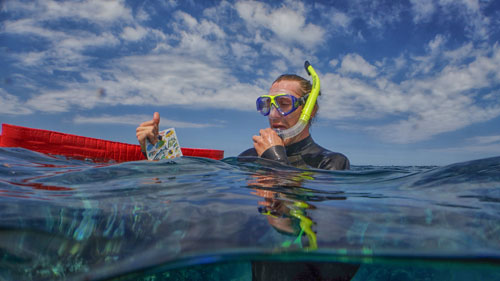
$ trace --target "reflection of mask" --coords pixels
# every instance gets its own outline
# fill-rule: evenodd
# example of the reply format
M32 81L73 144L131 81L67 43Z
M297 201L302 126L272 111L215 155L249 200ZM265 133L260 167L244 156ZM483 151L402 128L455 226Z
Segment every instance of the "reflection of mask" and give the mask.
M304 249L313 250L317 249L316 235L311 228L313 224L312 220L305 215L303 210L311 207L307 203L300 201L292 201L293 205L290 207L282 200L271 200L273 201L269 207L260 206L258 210L260 214L268 216L268 221L278 232L289 235L297 235L296 240L288 240L282 243L282 247L287 248L291 247L292 245L296 245L300 248L304 248L302 242L302 237L305 232L308 239L309 246Z
M300 227L298 221L290 216L289 215L288 210L285 214L280 211L274 210L272 208L260 206L258 209L259 213L267 216L267 220L270 225L277 231L282 234L289 236L297 236L300 232Z

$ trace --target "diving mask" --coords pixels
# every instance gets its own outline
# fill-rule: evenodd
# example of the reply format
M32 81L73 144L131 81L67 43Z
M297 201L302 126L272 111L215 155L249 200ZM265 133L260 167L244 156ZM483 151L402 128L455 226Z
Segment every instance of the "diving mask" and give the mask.
M258 98L256 102L257 109L262 115L267 116L270 112L273 105L282 116L286 116L295 111L297 108L306 103L308 95L298 98L290 94L286 91L278 91L278 94L272 95L263 95Z

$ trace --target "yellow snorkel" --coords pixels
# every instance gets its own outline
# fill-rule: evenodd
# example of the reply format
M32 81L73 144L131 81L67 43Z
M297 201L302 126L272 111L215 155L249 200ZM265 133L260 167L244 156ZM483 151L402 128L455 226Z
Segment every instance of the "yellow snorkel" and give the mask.
M317 98L319 94L320 88L320 81L319 77L313 68L307 60L304 65L307 72L312 78L312 89L303 108L300 118L294 126L288 129L284 130L276 130L277 133L283 140L297 136L308 125L311 115L316 103Z

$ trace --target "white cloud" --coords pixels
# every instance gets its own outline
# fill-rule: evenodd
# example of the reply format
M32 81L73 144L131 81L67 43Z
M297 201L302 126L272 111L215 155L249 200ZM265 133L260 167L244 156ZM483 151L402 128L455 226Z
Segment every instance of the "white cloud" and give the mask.
M490 1L484 1L481 3L477 0L441 0L437 1L427 0L411 0L413 14L413 19L415 23L427 23L436 15L442 18L446 17L449 19L459 20L461 24L465 24L465 30L470 38L479 39L484 39L488 38L489 34L490 19L482 13L481 5L485 6L490 4Z
M338 65L339 61L340 60L334 59L333 59L329 61L329 65L333 67L336 67Z
M473 137L468 139L468 141L473 143L482 145L487 144L497 143L497 145L500 145L500 135L490 135L486 136L479 136Z
M377 71L376 67L367 62L364 58L357 54L347 54L342 60L340 71L343 73L357 73L363 75L367 77L374 77L377 75Z
M177 11L179 12L176 12L175 16L179 21L180 23L184 25L190 29L195 29L198 25L198 21L192 16L187 13L182 11Z
M470 10L474 12L480 12L480 8L479 1L477 0L462 0L462 3Z
M342 12L338 11L334 11L332 15L331 16L331 22L336 26L340 27L344 29L347 29L351 23L352 19L346 14Z
M64 37L65 33L61 31L55 31L41 27L40 26L39 21L33 20L35 19L29 19L10 20L4 21L4 27L3 31L7 33L11 33L25 35L31 35L39 37L49 38L55 38Z
M60 41L56 44L55 48L63 48L63 49L80 51L90 47L101 47L103 46L110 47L118 44L118 39L112 34L108 32L97 34L98 35L90 33L84 32L73 36L65 36L64 38L60 38Z
M277 9L274 9L268 5L261 2L253 1L238 1L235 6L238 13L246 22L250 30L261 28L265 30L270 30L279 40L283 40L288 43L292 42L300 44L306 48L313 48L318 44L322 43L325 32L320 26L310 23L306 23L306 11L302 2L295 1L291 1ZM272 38L265 38L267 40Z
M404 67L406 67L408 62L404 55L402 53L400 56L393 59L394 65L395 72L400 70Z
M446 37L438 33L425 47L427 54L419 56L410 56L414 63L409 66L412 70L412 76L420 74L427 74L435 70L436 64L438 64L443 57L445 55L448 53L443 53L447 39ZM469 56L469 54L466 55Z
M45 19L68 18L76 18L85 19L95 23L110 23L119 20L132 20L131 10L125 5L125 1L119 0L111 1L91 0L76 2L65 2L45 0L38 2L42 5L39 8L46 12L43 14Z
M283 73L287 71L287 65L285 61L283 60L274 60L272 63L272 65L273 69L274 69L280 73Z
M70 110L72 106L77 105L84 108L91 108L95 106L98 101L97 91L88 91L83 87L81 85L75 84L73 89L69 89L61 91L47 91L33 97L26 101L26 106L33 109L46 112L66 112Z
M81 29L52 29L47 23L55 23L62 18L66 18L87 20L97 24L107 24L114 20L128 20L131 18L129 10L122 5L121 1L88 1L71 5L71 2L65 2L43 1L35 2L30 5L13 1L9 1L7 5L7 10L24 15L24 18L9 20L5 21L3 31L9 34L14 34L26 36L28 38L44 38L42 46L47 46L43 51L33 51L25 53L14 53L13 56L26 65L42 64L46 61L51 61L50 67L55 67L78 63L87 59L82 53L85 49L96 47L104 47L109 48L117 45L119 41L115 35L108 31L102 32L93 32Z
M425 152L430 152L441 155L444 153L449 153L455 156L466 154L471 154L467 159L473 159L486 158L491 157L496 154L499 155L500 153L500 142L493 142L491 143L484 143L468 144L460 146L455 146L443 148L433 149L425 149Z
M40 52L32 52L24 53L20 55L17 54L13 55L15 57L25 65L28 66L35 66L40 64L45 59L47 55L47 51L44 51Z
M122 38L129 41L137 41L141 39L147 35L147 30L144 28L140 26L135 26L137 27L125 27L121 35Z
M393 73L378 77L373 83L366 80L351 78L335 74L327 74L322 77L323 93L322 104L331 110L320 112L321 116L333 119L357 118L362 119L372 119L395 116L397 120L375 127L366 128L387 142L404 143L409 143L426 140L440 133L449 132L480 122L486 121L500 116L500 97L494 89L499 86L500 77L497 70L500 66L500 46L495 46L487 50L475 50L468 59L469 64L458 64L450 63L439 72L432 73L426 76L411 76L399 83L395 83L388 79ZM457 54L470 47L463 46L449 52L440 48L435 58L447 57L441 54ZM449 55L450 62L456 61L454 55ZM487 100L487 103L477 103L481 99Z
M17 1L6 1L3 8L8 12L12 12L34 14L36 15L35 20L40 21L54 21L62 18L86 20L93 23L102 24L107 24L119 21L127 21L132 19L131 10L126 6L124 1L120 0L112 1L86 0L77 2L71 1L66 2L62 1L45 0L43 1L30 1L25 3Z
M449 60L452 64L460 63L472 56L478 55L475 53L479 50L474 49L472 42L470 42L456 49L452 50L445 50L442 55L443 55L445 59Z
M97 106L132 105L165 105L169 106L182 105L193 107L233 108L232 104L227 104L227 96L231 94L233 101L251 105L236 109L253 108L254 97L263 91L259 87L239 82L231 73L230 68L221 63L221 57L225 56L229 47L244 60L258 55L249 45L234 41L230 44L225 40L227 35L219 25L207 19L197 19L184 12L177 12L173 19L175 24L171 34L164 34L162 31L143 26L134 20L129 9L125 7L123 1L114 1L123 6L117 7L116 15L105 9L113 6L104 7L97 1L85 1L88 6L77 15L79 4L71 7L71 2L48 2L44 9L35 8L23 10L24 6L11 5L11 9L27 14L27 19L13 20L5 24L5 31L15 34L27 34L46 38L50 45L44 51L25 53L15 53L14 56L26 66L43 65L48 62L46 71L65 69L75 69L83 79L62 81L55 81L60 86L58 90L41 88L25 103L29 108L47 112L68 112L74 107L91 109ZM106 68L95 68L85 64L93 58L83 54L91 47L113 47L120 43L118 36L125 40L134 41L147 37L156 39L158 44L151 54L118 58L106 64ZM125 26L115 34L98 30L94 33L84 30L52 29L49 25L41 24L41 20L50 22L59 18L54 15L55 11L62 12L77 19L95 20L103 24L113 24L119 22ZM92 18L89 12L100 7L106 10ZM106 90L106 96L98 96L98 87ZM178 39L175 48L167 42ZM109 15L111 20L102 20L102 15ZM104 75L113 79L102 79ZM141 19L147 18L141 14Z
M238 59L245 58L255 58L259 55L258 54L255 50L246 44L244 44L237 42L232 42L234 43L230 43L231 49L233 53Z
M73 120L74 123L81 124L111 124L134 125L138 125L144 122L152 119L152 115L143 115L131 114L129 115L111 115L91 116L87 116L77 115ZM161 117L160 122L163 127L188 128L196 128L217 127L221 127L223 124L197 123L178 121L169 119Z
M145 7L141 7L136 13L136 19L141 22L145 22L151 19L150 15L148 13L145 9Z
M321 18L325 19L327 22L323 25L325 29L325 35L330 37L334 37L337 35L352 35L356 29L352 25L353 20L357 17L349 13L349 11L342 11L333 7L325 6L324 5L315 3L315 7L317 11L321 14Z
M202 37L206 37L213 36L218 39L222 39L226 36L225 32L215 23L211 21L204 19L199 21L195 18L189 14L181 11L176 13L176 17L181 26L185 27L185 29L190 31L191 33L196 34Z
M10 94L4 90L5 89L0 88L0 112L1 114L22 115L31 114L32 110L24 105L24 103L18 99L19 98L15 96Z
M205 19L198 20L189 14L180 11L175 14L176 23L174 26L175 37L180 41L178 46L176 48L184 54L194 55L199 57L202 59L208 59L214 61L216 61L227 53L230 48L225 40L226 34L223 29L213 22Z
M30 99L27 103L30 107L41 111L56 112L63 112L68 111L73 107L92 108L99 105L113 106L118 105L188 106L192 108L200 107L217 108L229 108L239 110L253 110L254 98L264 91L256 86L239 82L230 72L228 68L213 65L209 62L203 62L194 58L184 57L179 54L160 54L154 55L124 57L116 60L111 64L114 68L106 70L114 76L112 80L103 80L100 73L89 72L81 73L88 83L66 83L65 90L44 92ZM105 90L106 95L100 95L96 85ZM243 105L235 108L234 103ZM230 96L232 103L226 102Z
M286 60L288 61L288 64L297 67L303 65L303 61L306 59L313 61L316 61L315 57L309 52L307 52L302 49L289 44L272 41L261 38L258 33L255 42L261 44L262 51L267 54L271 54Z
M500 107L490 109L478 108L470 104L462 104L454 102L448 102L443 105L434 106L419 114L414 113L411 117L406 120L402 120L389 125L372 128L376 134L387 141L397 143L412 143L428 139L433 136L445 132L451 132L475 123L486 121L492 118L500 115Z
M435 36L435 38L428 43L428 48L429 48L431 53L435 53L440 51L446 42L447 40L444 35L439 34Z
M199 26L199 32L204 36L209 36L213 35L214 36L218 39L224 39L226 36L225 32L216 24L213 22L206 20L202 20Z
M164 5L168 7L170 7L174 8L178 6L178 1L176 0L161 0L163 1L159 1Z
M412 9L414 13L413 20L416 23L429 21L433 15L436 9L435 2L434 0L410 0L411 6L412 4Z
M360 18L364 20L369 27L378 30L385 30L386 27L397 23L401 21L402 14L406 9L402 2L391 2L391 5L387 5L385 1L366 1L362 0L360 1L355 1L355 6L351 13L359 14Z

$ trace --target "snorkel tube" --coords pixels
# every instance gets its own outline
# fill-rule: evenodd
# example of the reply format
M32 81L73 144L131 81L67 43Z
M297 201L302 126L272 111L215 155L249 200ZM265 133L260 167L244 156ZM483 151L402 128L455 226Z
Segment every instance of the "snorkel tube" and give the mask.
M314 69L307 60L305 62L304 66L309 76L310 75L313 81L312 85L312 89L310 93L306 103L303 108L300 118L294 126L288 129L284 130L276 130L276 132L283 140L294 137L301 133L308 124L318 96L320 89L320 82L319 77L316 73Z

